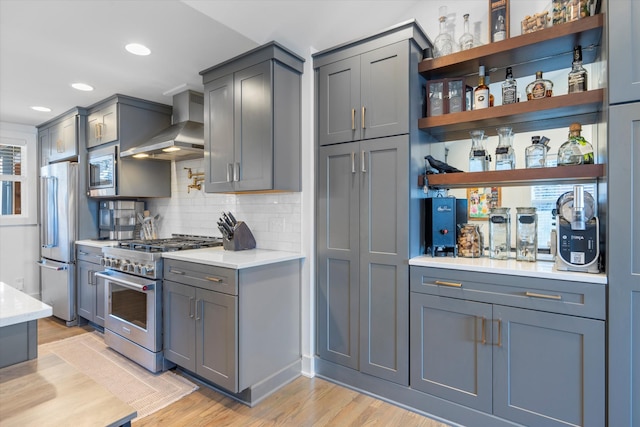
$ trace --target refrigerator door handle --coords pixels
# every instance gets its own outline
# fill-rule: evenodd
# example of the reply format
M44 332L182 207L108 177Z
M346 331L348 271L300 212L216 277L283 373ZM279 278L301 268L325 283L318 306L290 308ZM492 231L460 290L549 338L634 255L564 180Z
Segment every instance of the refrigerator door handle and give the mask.
M61 271L69 269L67 265L57 266L59 267L47 265L45 261L41 260L36 262L39 266L45 268L57 271Z
M42 177L42 197L41 206L43 223L41 229L41 240L43 248L51 248L57 246L58 228L58 220L57 215L58 211L57 198L57 179L54 177Z

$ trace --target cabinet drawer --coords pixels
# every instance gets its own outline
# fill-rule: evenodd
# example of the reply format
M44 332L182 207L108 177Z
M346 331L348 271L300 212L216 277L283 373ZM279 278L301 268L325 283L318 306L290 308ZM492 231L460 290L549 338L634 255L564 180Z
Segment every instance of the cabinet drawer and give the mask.
M102 252L101 248L85 245L77 245L76 247L77 261L85 261L96 264L101 264Z
M412 292L416 292L490 303L597 319L605 319L606 310L605 285L499 274L480 273L424 267L411 267L410 284Z
M197 287L233 295L238 295L237 278L237 270L201 264L182 261L165 259L164 264L164 279Z

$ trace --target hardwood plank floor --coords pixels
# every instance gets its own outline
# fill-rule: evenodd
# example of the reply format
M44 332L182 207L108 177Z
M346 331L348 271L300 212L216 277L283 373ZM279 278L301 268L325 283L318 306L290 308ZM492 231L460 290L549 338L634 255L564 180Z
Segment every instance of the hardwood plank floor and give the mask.
M200 383L198 390L170 405L142 419L133 422L134 427L151 426L213 426L248 427L281 426L338 427L359 426L445 427L446 425L418 414L318 378L299 377L252 408L227 397ZM92 326L72 327L68 328L64 323L52 317L38 320L38 342L41 344L92 331Z

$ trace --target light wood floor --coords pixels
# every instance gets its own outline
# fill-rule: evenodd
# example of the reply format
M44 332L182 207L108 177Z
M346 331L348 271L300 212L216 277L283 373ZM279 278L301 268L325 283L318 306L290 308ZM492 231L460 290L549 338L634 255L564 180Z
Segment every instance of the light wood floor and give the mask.
M324 426L339 427L358 426L447 427L441 423L368 396L334 384L319 378L299 377L251 409L201 384L198 390L163 409L140 420L133 422L133 426L236 426L240 427L275 426ZM61 322L54 318L40 319L38 325L38 342L41 344L92 331L90 326L68 328Z

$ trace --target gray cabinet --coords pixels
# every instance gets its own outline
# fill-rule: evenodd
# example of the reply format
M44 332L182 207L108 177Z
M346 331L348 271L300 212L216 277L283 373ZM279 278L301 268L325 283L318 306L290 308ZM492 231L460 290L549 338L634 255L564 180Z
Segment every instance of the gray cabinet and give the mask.
M171 259L166 259L164 267L163 300L164 357L239 398L252 404L299 375L301 367L300 342L300 268L298 260L289 261L237 270Z
M408 300L408 268L406 264L409 250L406 224L409 216L408 172L409 164L408 136L399 136L367 142L342 144L319 148L318 193L318 322L327 327L318 331L318 352L321 357L373 375L403 384L408 382L408 327L406 315Z
M405 41L389 45L371 51L321 66L318 71L318 143L324 145L409 133L409 111L407 107L409 100L409 46Z
M101 249L86 245L77 245L76 249L77 253L77 291L78 295L77 300L77 313L81 317L100 326L104 326L105 306L105 295L104 282L96 277L95 273L103 270L100 261L102 257Z
M54 162L73 159L77 158L78 154L79 121L84 119L85 113L83 109L76 108L65 113L59 117L41 125L38 128L38 135L40 158L40 166Z
M87 118L87 126L86 143L88 149L99 145L104 144L118 140L118 111L117 104L115 103L102 108L98 109L89 114Z
M640 45L635 41L640 39L640 29L637 24L640 20L640 9L635 1L629 0L610 0L608 6L608 59L609 103L634 102L640 100L640 61Z
M522 425L551 426L573 425L600 426L605 424L605 326L604 317L605 289L603 285L446 270L411 266L411 369L410 384L412 388Z
M609 278L608 343L609 347L608 358L609 367L608 374L608 421L610 426L639 427L640 423L640 258L640 241L639 237L640 223L638 216L640 209L640 195L637 187L640 180L640 101L629 104L610 106L608 130L609 134L609 164L616 166L609 169L608 191L609 213L607 228L608 233L607 268Z
M205 86L205 192L229 192L265 190L300 191L301 79L303 59L274 43L270 43L224 63L201 72Z

